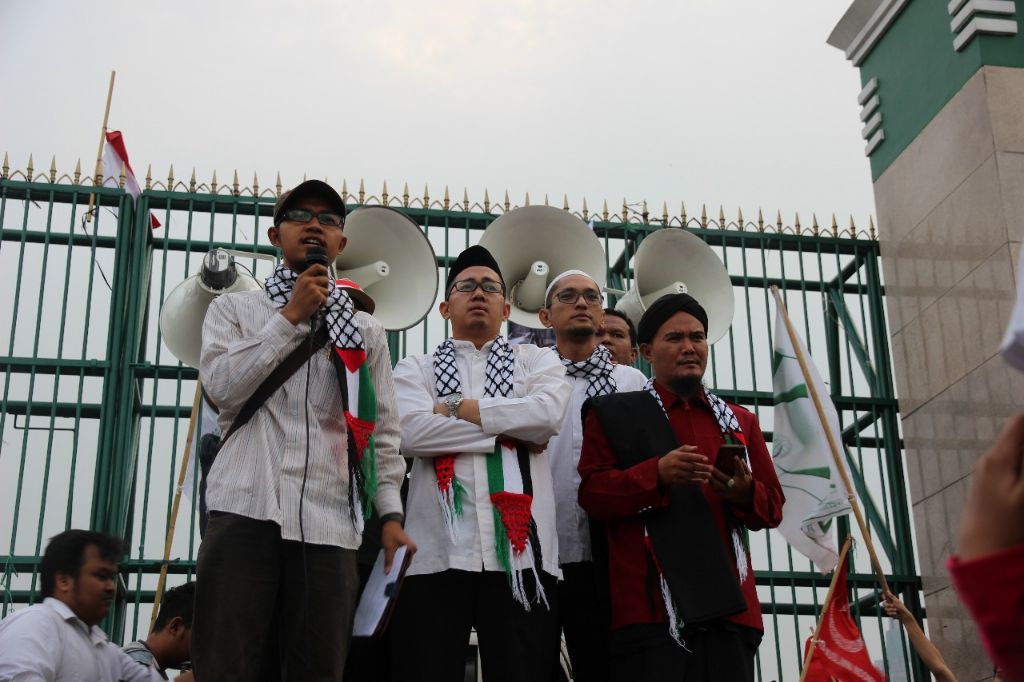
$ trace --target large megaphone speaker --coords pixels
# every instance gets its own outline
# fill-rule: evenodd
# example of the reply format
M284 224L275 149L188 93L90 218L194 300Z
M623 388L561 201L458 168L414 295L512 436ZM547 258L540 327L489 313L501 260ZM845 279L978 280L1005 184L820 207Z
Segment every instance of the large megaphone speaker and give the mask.
M489 251L497 262L508 289L508 297L511 304L510 322L532 328L542 328L537 312L544 306L544 294L552 278L567 270L578 269L590 274L603 289L606 281L606 262L600 240L584 222L567 211L548 206L529 206L513 210L499 217L485 229L479 243Z
M397 210L381 206L368 206L353 211L345 221L345 233L348 237L347 245L334 263L338 277L350 279L359 285L376 303L374 315L386 329L396 331L412 327L425 317L435 303L438 287L438 271L435 253L424 233L416 223Z
M636 324L650 305L663 295L674 293L688 293L702 305L708 314L708 343L714 343L725 335L732 323L734 308L734 296L728 271L717 255L702 239L683 229L667 228L653 232L642 241L633 261L633 288L616 304L616 310L623 312Z
M200 271L179 284L166 298L160 310L159 326L163 340L172 354L185 364L195 368L199 368L202 336L202 326L208 307L216 296L226 293L255 290L263 287L248 273L237 269L232 256L226 250L214 249L207 253L203 260Z

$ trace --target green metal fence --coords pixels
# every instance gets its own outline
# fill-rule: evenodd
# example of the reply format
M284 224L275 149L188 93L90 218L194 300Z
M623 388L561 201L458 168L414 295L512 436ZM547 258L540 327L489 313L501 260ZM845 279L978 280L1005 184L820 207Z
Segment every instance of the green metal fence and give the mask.
M69 527L90 527L128 538L131 552L121 564L121 587L116 610L105 624L115 641L125 641L146 635L196 383L196 371L180 364L162 344L157 323L160 303L175 285L198 270L203 254L217 246L274 254L264 234L278 187L271 189L184 185L173 180L145 191L135 206L122 189L79 185L75 179L6 172L0 182L0 257L9 292L0 303L3 387L0 403L0 529L4 552L2 616L39 598L38 560L48 538ZM890 585L917 614L921 611L897 409L889 355L877 240L852 230L789 227L756 221L652 216L642 207L623 206L619 214L581 212L606 246L611 286L627 290L632 277L631 258L645 235L656 229L685 227L708 242L728 265L738 306L731 333L712 348L708 378L721 395L756 410L769 441L773 422L771 364L773 315L769 287L778 285L839 410L848 457ZM797 679L801 650L830 582L773 532L751 534L751 548L767 629L757 662L760 681ZM352 204L390 204L420 224L438 254L439 277L452 256L479 239L483 229L511 205L411 198L360 193L345 197ZM854 610L872 654L889 668L891 679L927 679L901 634L888 632L865 551L854 551L850 577ZM194 475L189 480L172 547L168 586L184 581L194 572L198 540ZM407 332L390 334L393 357L430 351L448 332L439 316L433 313ZM261 280L273 266L264 260L240 260ZM91 196L100 204L93 221L82 220ZM164 226L151 231L148 217L151 210ZM842 520L839 534L859 533Z

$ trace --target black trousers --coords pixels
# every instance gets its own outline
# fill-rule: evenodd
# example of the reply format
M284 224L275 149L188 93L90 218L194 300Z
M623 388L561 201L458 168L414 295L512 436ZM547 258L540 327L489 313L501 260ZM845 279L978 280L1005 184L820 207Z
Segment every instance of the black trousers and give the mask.
M279 525L227 513L213 512L198 555L195 610L193 622L192 657L196 679L206 682L290 680L295 681L341 681L350 639L358 585L355 550L281 540Z
M489 682L544 682L551 679L558 653L559 641L556 611L558 598L555 578L541 571L540 580L551 608L533 603L529 612L513 599L507 576L502 572L473 572L450 570L434 574L413 576L404 580L390 627L391 675L392 682L463 682L470 630L476 628L481 657L483 678ZM523 575L528 595L534 595L535 585L532 573Z
M389 636L390 632L390 627L380 634L372 637L353 637L345 666L344 678L345 682L378 682L388 679ZM359 563L358 567L359 575L359 595L364 590L373 566L371 564ZM364 531L364 543L369 524Z
M634 625L618 629L611 634L611 679L617 682L753 682L755 678L755 655L763 635L760 631L726 622L716 622L703 625L684 628L682 635L686 648L681 647L670 637L667 623L658 623Z
M593 562L562 564L563 580L558 583L559 593L559 622L565 638L571 664L574 682L605 682L609 680L610 601L606 583L600 583Z

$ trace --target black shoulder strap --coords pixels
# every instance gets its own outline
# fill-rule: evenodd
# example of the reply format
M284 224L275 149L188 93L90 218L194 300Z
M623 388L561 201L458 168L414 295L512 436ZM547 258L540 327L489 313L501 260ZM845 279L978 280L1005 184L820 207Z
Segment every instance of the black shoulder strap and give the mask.
M321 325L311 341L306 339L289 354L257 388L243 406L229 428L221 438L220 442L222 446L234 432L246 424L269 397L279 388L322 347L327 343L328 339L326 325Z

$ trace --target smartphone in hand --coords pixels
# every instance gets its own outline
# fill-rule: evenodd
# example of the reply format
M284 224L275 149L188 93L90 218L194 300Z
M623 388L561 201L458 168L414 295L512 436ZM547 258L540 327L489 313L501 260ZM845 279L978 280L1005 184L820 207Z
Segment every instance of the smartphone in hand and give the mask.
M720 446L715 463L715 467L730 477L735 474L736 464L735 457L744 458L746 453L745 446L738 444L724 444Z

